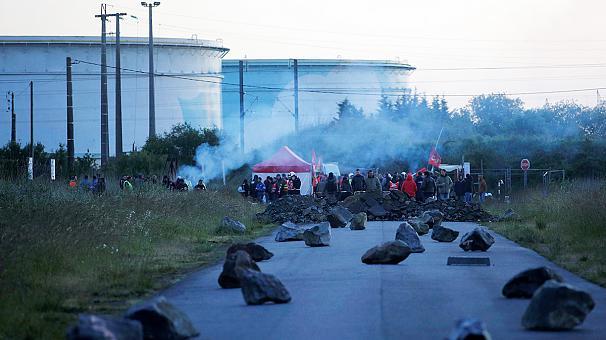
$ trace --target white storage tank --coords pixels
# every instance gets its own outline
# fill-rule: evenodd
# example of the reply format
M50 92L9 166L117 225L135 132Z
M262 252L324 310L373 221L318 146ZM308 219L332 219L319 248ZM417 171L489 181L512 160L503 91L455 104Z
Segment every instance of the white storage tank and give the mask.
M100 37L40 37L0 37L0 91L4 94L14 92L17 117L17 138L23 145L29 143L29 81L34 81L34 141L44 143L48 150L56 149L60 143L66 145L66 57L100 65ZM187 122L196 127L222 127L221 98L221 60L229 50L223 47L220 42L194 39L154 38L155 73L160 74L155 77L156 130L159 135L178 123ZM148 38L121 37L123 150L127 152L144 144L148 136ZM100 66L81 62L73 65L74 134L76 155L89 151L97 156L100 152ZM115 91L115 69L111 68L115 63L115 46L113 37L108 37L107 42L108 87L110 156L115 153ZM0 114L0 141L4 144L10 140L10 127L11 119L5 105Z
M371 114L375 112L382 93L396 93L407 86L407 80L410 74L415 68L405 62L378 60L310 59L298 59L299 101L299 125L301 129L317 125L326 124L336 116L337 104L347 98L357 107L362 107L365 112ZM251 150L259 147L279 137L294 131L294 61L290 59L243 59L245 94L244 100L245 116L245 149ZM239 141L240 111L239 88L239 60L223 60L223 119L225 131L234 138L235 143Z

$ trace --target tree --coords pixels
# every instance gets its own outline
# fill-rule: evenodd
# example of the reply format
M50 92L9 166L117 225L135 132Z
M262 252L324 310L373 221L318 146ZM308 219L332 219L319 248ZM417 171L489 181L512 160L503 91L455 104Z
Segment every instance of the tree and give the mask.
M346 98L340 103L338 103L338 107L337 116L334 120L337 122L341 122L360 119L364 119L363 109L357 108Z
M167 156L171 158L176 159L182 164L194 164L194 159L196 150L200 145L205 144L212 146L217 146L220 142L220 137L218 129L208 129L210 128L198 129L194 128L188 123L174 125L171 130L163 135L149 138L141 150L153 155L162 155L166 158Z

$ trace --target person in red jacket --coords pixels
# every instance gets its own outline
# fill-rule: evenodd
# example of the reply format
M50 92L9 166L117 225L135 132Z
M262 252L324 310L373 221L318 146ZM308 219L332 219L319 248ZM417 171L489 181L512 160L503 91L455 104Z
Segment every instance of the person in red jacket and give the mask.
M402 191L406 193L407 194L409 198L414 198L416 194L417 188L417 186L411 174L408 174L402 186Z

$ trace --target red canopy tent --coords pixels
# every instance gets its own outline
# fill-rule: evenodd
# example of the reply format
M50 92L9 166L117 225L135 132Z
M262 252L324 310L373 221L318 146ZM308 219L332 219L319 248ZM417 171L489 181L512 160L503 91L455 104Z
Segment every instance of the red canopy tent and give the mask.
M270 158L253 166L253 176L257 175L263 178L270 176L274 176L277 174L288 174L289 172L293 172L300 178L302 183L301 188L301 194L311 194L311 164L305 161L286 146L283 146Z

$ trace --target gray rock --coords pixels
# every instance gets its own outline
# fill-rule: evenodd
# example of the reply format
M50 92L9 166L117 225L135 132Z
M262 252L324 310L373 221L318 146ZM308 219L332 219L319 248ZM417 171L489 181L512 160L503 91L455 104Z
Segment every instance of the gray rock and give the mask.
M400 240L406 243L410 248L413 253L421 253L425 251L425 249L421 242L417 233L409 223L405 222L401 224L397 230L395 238L396 240Z
M304 241L307 246L314 247L329 246L331 237L331 230L330 226L328 222L325 222L308 229L303 233L303 237Z
M144 339L188 339L200 334L195 328L186 314L171 304L162 296L161 296L142 304L132 307L127 311L125 317L132 320L137 320L142 324Z
M222 220L219 227L217 228L217 232L220 233L234 234L232 233L240 234L246 232L246 226L240 222L225 216Z
M529 269L519 273L509 280L502 289L503 296L510 298L531 298L537 289L550 279L559 282L563 282L562 276L560 276L551 269L546 267L540 267L538 268Z
M428 233L429 233L429 225L428 225L417 218L412 218L414 219L409 219L408 222L413 228L417 233L420 236L424 235Z
M361 258L362 262L366 264L398 264L404 260L412 253L412 249L404 242L399 240L390 241L374 247L368 250Z
M291 301L291 296L279 279L272 275L263 273L248 269L238 268L237 273L242 284L242 294L247 304L252 305L259 305L267 302L282 303L287 303Z
M259 262L259 261L268 260L273 257L274 254L270 252L264 247L260 245L252 242L246 244L238 243L234 244L227 249L227 255L237 252L238 250L242 250L248 253L254 261Z
M528 329L539 330L569 330L583 323L586 317L595 307L595 303L591 295L570 285L558 282L553 280L548 280L534 294L522 318L522 326Z
M494 244L495 240L492 235L488 233L486 229L482 227L475 227L472 231L467 233L463 235L460 242L459 247L466 251L486 251Z
M367 222L367 214L363 212L360 212L360 213L353 215L353 217L350 224L350 229L353 230L363 230L366 228Z
M236 273L236 268L245 268L257 271L260 271L260 269L256 263L247 252L240 250L233 253L227 254L223 267L223 269L218 279L218 284L223 288L237 288L241 287L240 281Z
M132 340L143 339L143 329L141 323L136 320L117 318L106 316L83 314L78 315L78 321L77 325L70 328L66 336L67 340Z
M275 241L279 242L296 241L303 241L303 234L305 230L304 228L300 227L295 224L291 222L284 222L280 227L275 237Z
M486 327L486 324L480 320L474 319L462 319L457 321L456 325L446 340L491 340L491 336Z
M449 228L442 226L437 226L432 229L431 239L441 242L451 242L457 239L459 232Z
M499 221L512 221L519 220L520 218L520 216L514 211L510 208L509 208L500 216L498 218Z
M365 211L369 214L375 217L384 217L388 215L388 213L382 205L378 204L375 205L370 207Z
M444 218L444 214L438 210L433 209L435 210L432 210L424 211L420 218L425 223L431 228L437 227L440 226Z
M337 206L330 210L329 214L326 216L329 223L331 227L336 228L341 227L345 227L349 221L354 217L351 212L345 208L341 206Z

